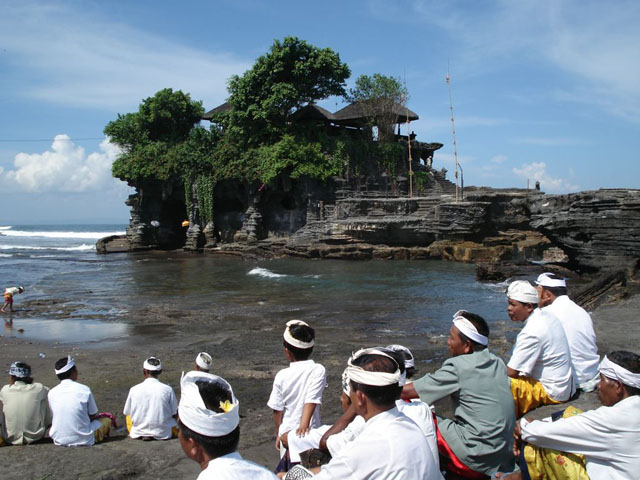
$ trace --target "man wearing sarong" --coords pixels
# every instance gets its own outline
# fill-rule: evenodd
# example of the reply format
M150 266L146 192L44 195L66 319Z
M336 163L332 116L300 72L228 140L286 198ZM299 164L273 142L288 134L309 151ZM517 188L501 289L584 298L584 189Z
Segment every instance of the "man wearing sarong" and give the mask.
M53 418L50 435L56 445L71 446L91 446L104 440L109 434L113 421L109 418L98 418L98 409L92 393L89 387L77 382L78 372L74 360L70 355L57 361L55 365L55 372L61 383L50 390L48 398L49 404Z
M170 386L160 382L158 378L162 372L162 364L158 358L150 357L143 362L143 371L144 381L130 389L123 412L126 417L126 423L130 438L148 440L164 440L177 437L178 432L176 420L177 416L177 401L174 391Z
M597 351L596 338L591 317L587 312L568 297L565 279L550 273L542 273L536 281L539 298L539 306L552 313L560 320L566 335L579 389L587 392L594 391L599 380L598 367L600 359Z
M0 312L5 313L7 305L12 313L13 311L13 296L24 292L24 288L21 286L17 287L7 287L4 292L4 305L0 308Z
M530 422L523 418L517 430L516 452L520 455L521 472L502 476L504 480L551 478L562 480L626 480L639 478L640 472L640 356L627 351L615 351L604 357L600 365L600 381L598 385L598 395L603 407L582 413L570 406L558 420L547 419Z
M520 280L510 283L507 293L508 306L507 311L512 321L525 323L516 340L511 357L507 365L507 370L511 383L511 389L515 405L517 419L538 406L566 402L575 392L575 380L568 343L560 321L548 310L535 308L538 295L536 290L529 282Z
M347 373L350 383L350 399L356 413L365 419L365 425L355 439L351 442L326 464L314 478L318 480L332 479L363 478L374 480L398 479L437 480L441 478L437 465L430 451L424 434L416 424L397 409L396 401L402 377L398 362L390 354L378 349L365 349L357 352L349 359Z
M240 433L239 420L239 404L229 383L220 377L204 372L190 371L181 378L181 396L179 404L179 441L186 456L200 464L202 470L197 480L233 480L237 479L270 480L276 479L275 475L257 464L244 460L236 450L238 445Z
M31 369L28 364L21 362L13 362L10 367L9 374L9 384L4 386L0 391L0 400L3 405L4 426L2 430L1 445L3 438L8 445L26 445L43 438L47 429L51 424L51 416L47 398L49 389L31 378Z
M484 319L478 315L464 311L458 311L454 316L447 343L451 357L444 362L440 369L405 386L403 398L408 399L418 397L423 401L430 404L448 396L452 398L454 418L449 419L436 415L441 466L448 471L463 478L476 479L486 478L497 471L511 471L514 461L512 452L513 438L512 434L515 422L514 405L510 390L509 380L504 362L487 350L489 327Z

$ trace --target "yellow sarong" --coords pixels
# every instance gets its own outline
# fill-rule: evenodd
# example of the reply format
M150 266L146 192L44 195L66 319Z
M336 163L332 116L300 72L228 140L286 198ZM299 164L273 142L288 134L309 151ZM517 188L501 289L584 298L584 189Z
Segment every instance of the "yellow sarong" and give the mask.
M516 418L520 418L526 413L542 405L557 404L563 403L550 398L543 386L540 382L529 377L519 377L517 378L510 378L510 383L512 395L514 400L515 408Z
M127 430L130 434L132 427L132 420L130 415L126 415L125 419L126 423ZM177 426L173 426L175 427L172 427L172 437L170 438L178 438L179 432L179 430Z
M524 458L527 464L529 475L532 480L589 480L585 466L585 459L583 455L561 452L556 450L537 447L530 445L526 445L524 451ZM582 413L582 411L570 405L563 413L563 418L567 418Z
M98 443L102 442L109 434L112 426L112 422L110 418L103 417L98 419L101 425L94 433L95 442Z

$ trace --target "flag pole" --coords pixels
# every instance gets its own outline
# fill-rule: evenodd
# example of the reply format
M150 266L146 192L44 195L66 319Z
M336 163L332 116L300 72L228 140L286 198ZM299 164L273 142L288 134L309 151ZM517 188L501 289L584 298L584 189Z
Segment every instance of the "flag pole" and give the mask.
M455 198L456 204L459 200L458 164L457 144L456 139L455 125L453 112L452 99L449 70L449 61L447 67L446 81L448 88L450 103L450 109L452 126L453 144L454 148L455 166Z

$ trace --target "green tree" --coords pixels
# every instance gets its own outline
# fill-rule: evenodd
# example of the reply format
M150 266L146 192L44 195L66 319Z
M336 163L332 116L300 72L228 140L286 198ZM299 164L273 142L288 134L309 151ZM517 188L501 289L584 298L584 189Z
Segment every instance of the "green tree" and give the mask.
M281 41L275 40L268 53L258 58L252 68L240 76L232 76L228 83L229 103L234 107L221 118L227 132L237 141L253 146L279 141L286 129L287 119L293 110L307 103L323 99L333 95L345 95L345 80L351 75L347 65L341 61L339 55L329 48L319 48L295 37L286 37Z
M393 127L397 120L399 108L408 101L408 92L399 78L382 75L377 73L372 76L362 75L355 81L355 87L351 88L345 98L350 102L359 104L363 112L369 119L371 126L378 126L378 139L384 143L393 139Z
M111 141L122 148L123 152L113 164L112 171L115 177L134 183L145 178L165 179L182 173L182 169L191 164L191 156L211 144L211 138L216 132L208 133L194 132L194 127L203 115L203 108L201 102L191 100L189 94L167 88L159 91L154 96L143 100L137 113L119 114L117 119L108 123L104 130L105 134L110 137ZM197 159L197 163L202 163L202 153Z

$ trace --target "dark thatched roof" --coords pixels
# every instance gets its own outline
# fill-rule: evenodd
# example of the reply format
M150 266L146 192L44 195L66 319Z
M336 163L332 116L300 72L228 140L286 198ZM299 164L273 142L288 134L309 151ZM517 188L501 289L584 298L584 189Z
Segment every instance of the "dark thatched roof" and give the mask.
M226 112L232 110L232 106L229 102L225 102L217 107L205 113L202 117L203 120L209 120L211 121L214 115L218 113L221 113Z
M368 117L366 109L363 104L359 102L355 102L341 109L334 114L335 123L357 126ZM395 123L407 123L407 109L409 121L414 121L419 119L419 116L414 112L397 103L393 105L393 112L396 116Z
M290 119L296 121L313 120L334 121L334 114L323 108L315 104L311 103L299 109L290 116Z

